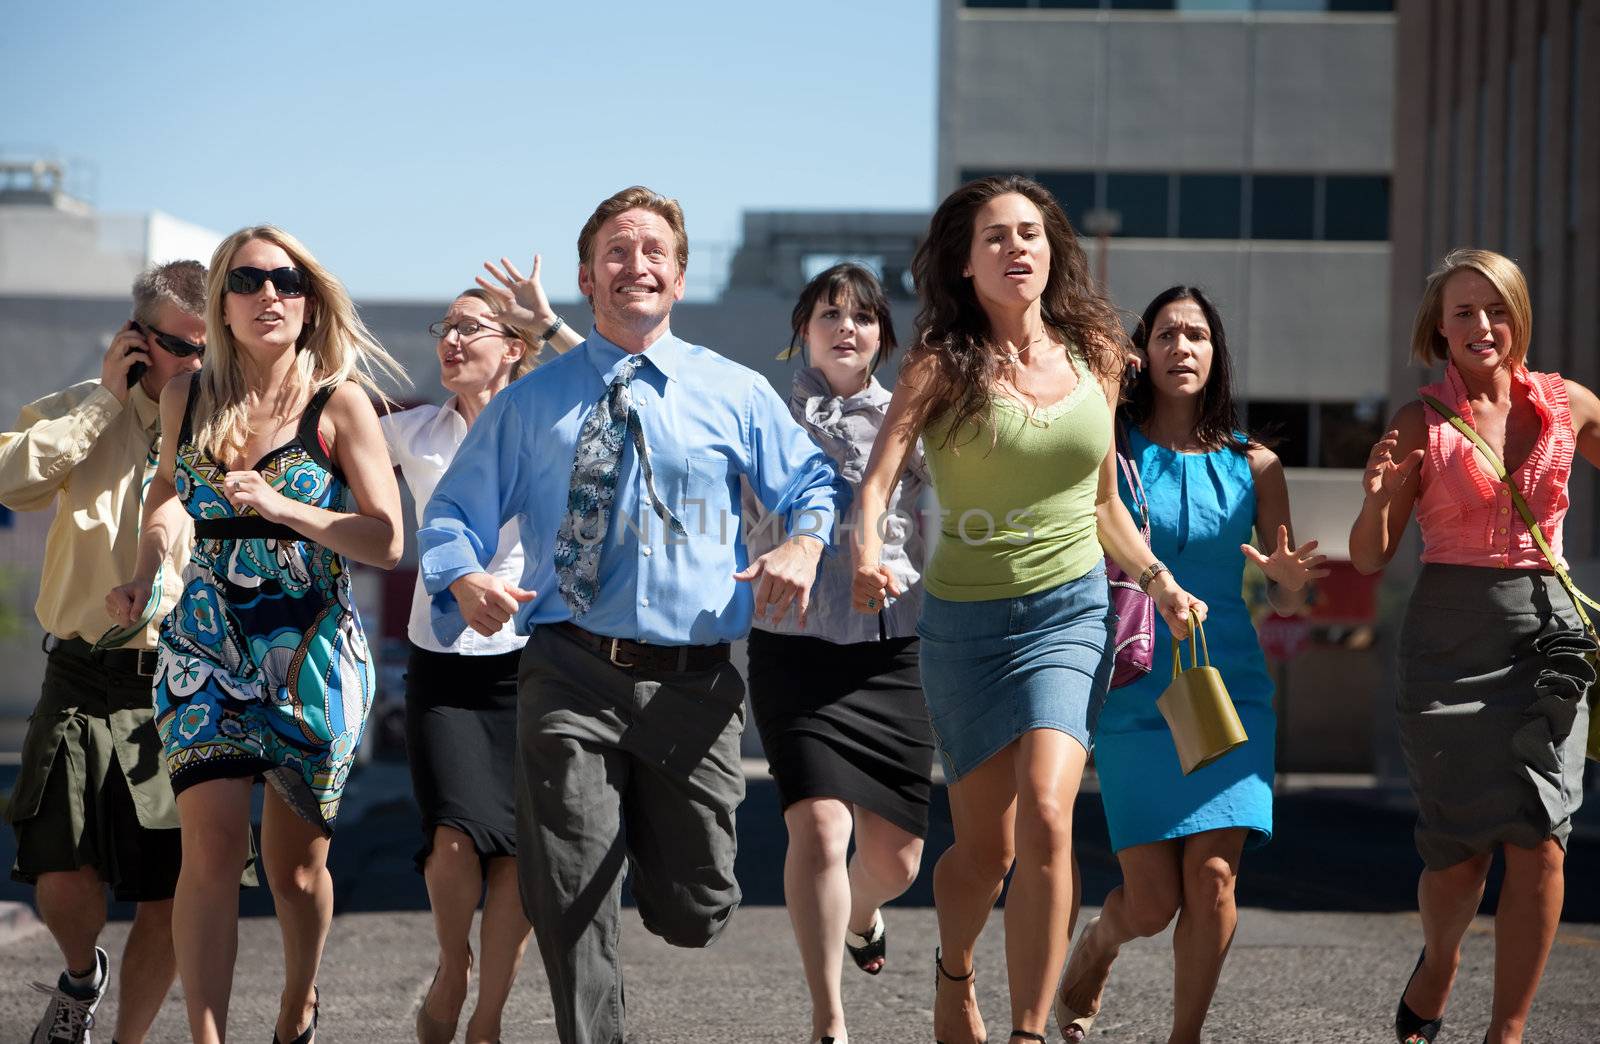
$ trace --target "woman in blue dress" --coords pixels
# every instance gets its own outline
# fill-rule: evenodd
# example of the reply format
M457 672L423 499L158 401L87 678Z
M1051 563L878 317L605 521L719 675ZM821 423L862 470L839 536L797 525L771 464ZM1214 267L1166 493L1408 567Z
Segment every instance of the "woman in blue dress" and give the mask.
M1197 1041L1235 928L1234 886L1243 849L1271 839L1275 720L1271 704L1273 688L1241 590L1247 558L1265 570L1273 607L1290 614L1304 605L1308 582L1326 574L1314 540L1294 549L1286 482L1280 461L1268 448L1240 434L1231 395L1230 364L1220 315L1200 289L1178 285L1159 294L1145 310L1133 339L1145 362L1121 416L1127 451L1138 470L1149 508L1152 551L1178 572L1210 609L1205 630L1212 663L1220 669L1250 740L1214 763L1183 776L1168 727L1155 704L1172 677L1172 646L1158 634L1152 673L1108 695L1095 736L1094 754L1113 847L1125 881L1107 896L1101 915L1087 923L1068 959L1060 1000L1069 1013L1093 1016L1119 947L1132 939L1157 935L1177 916L1173 942L1175 958L1173 1043ZM1139 509L1125 479L1119 479L1121 495L1135 514ZM1270 555L1251 546L1252 531L1270 539Z
M162 625L154 697L168 771L177 800L184 854L173 909L174 948L194 1042L208 1044L224 1040L237 943L238 880L248 852L253 780L266 779L260 850L282 932L285 975L273 1040L311 1044L317 1025L316 976L332 915L332 884L326 865L331 834L374 690L371 656L352 600L347 558L391 569L402 551L399 493L369 391L375 368L399 376L399 368L364 328L345 289L293 236L267 226L240 230L217 247L207 279L207 354L199 374L170 382L161 397L161 456L146 496L136 578L106 597L111 616L125 622L137 617L188 514L195 540L179 603Z

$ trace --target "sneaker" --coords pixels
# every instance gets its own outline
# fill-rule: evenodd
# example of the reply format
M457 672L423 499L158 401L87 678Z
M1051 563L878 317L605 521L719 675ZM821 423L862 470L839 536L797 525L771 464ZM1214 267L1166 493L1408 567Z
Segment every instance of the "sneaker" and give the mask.
M31 987L50 996L50 1004L30 1039L30 1044L91 1044L90 1032L94 1021L94 1012L109 985L108 958L103 948L95 947L100 983L92 993L82 994L71 987L68 975L64 971L55 987L36 982Z

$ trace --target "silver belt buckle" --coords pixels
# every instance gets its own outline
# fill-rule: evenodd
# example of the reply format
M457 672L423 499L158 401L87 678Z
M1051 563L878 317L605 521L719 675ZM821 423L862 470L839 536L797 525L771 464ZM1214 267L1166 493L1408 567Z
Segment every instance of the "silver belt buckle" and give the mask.
M154 677L159 669L159 655L158 650L140 650L137 657L136 672L143 677Z
M611 639L608 659L613 665L623 669L629 669L636 664L624 662L618 659L618 655L621 639L615 637Z

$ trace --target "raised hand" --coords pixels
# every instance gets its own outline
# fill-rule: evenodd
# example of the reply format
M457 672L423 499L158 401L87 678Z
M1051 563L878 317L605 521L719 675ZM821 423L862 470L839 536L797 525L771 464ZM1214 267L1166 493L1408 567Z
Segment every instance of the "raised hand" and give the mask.
M542 332L554 323L556 317L540 281L541 256L535 253L530 274L525 276L505 257L500 258L500 267L486 261L483 266L495 282L478 275L475 280L478 286L488 292L493 299L496 315L505 321L526 327L537 333ZM528 345L528 351L535 351L539 345Z
M1373 447L1369 455L1363 480L1366 497L1386 502L1408 483L1422 462L1425 450L1418 448L1397 463L1392 456L1398 446L1399 434L1398 429L1390 429Z
M1252 545L1243 543L1241 550L1247 558L1260 567L1269 579L1287 591L1298 591L1310 581L1328 576L1331 571L1323 567L1327 560L1325 555L1315 553L1318 544L1316 540L1306 542L1297 549L1290 549L1287 525L1279 525L1276 547L1270 556L1265 555Z

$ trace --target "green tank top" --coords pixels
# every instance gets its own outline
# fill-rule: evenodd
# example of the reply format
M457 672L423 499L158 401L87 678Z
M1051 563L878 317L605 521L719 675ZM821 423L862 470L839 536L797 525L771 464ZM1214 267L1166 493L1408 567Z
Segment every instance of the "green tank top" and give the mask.
M948 421L936 419L923 433L924 454L941 511L940 530L924 580L927 591L945 600L972 601L1017 597L1051 588L1086 575L1103 557L1094 513L1100 467L1112 442L1112 415L1098 382L1075 352L1069 354L1079 383L1062 401L1031 412L1009 398L994 397L988 411L997 439L990 449L991 431L970 423L945 446Z

